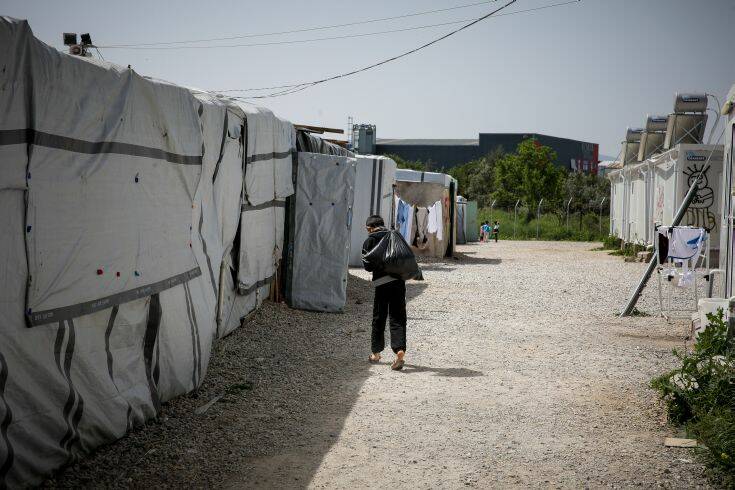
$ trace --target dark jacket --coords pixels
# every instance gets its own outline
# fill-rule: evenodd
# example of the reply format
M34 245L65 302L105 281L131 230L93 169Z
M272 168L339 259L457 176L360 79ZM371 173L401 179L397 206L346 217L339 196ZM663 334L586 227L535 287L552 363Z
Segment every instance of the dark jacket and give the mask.
M362 248L362 255L364 255L375 247L388 232L387 228L381 227L376 231L369 234L367 239L364 242ZM387 274L377 269L372 264L368 264L363 261L363 265L366 271L373 273L373 282L387 275Z

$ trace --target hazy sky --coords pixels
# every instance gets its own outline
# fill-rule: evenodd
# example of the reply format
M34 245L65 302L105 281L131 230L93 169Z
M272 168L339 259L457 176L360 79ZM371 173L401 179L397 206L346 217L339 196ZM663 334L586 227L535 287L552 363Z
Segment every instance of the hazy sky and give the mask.
M585 0L570 5L490 19L414 55L351 78L335 81L289 96L258 102L294 122L344 128L350 114L356 121L376 124L379 138L475 138L479 132L534 132L600 143L601 154L616 156L626 126L641 126L647 113L669 113L675 91L705 91L723 98L735 80L735 0ZM62 31L89 32L97 45L183 40L269 32L345 23L478 2L474 0L268 1L73 1L3 0L0 14L28 19L36 37L60 49ZM372 63L417 46L454 28L447 26L422 30L294 45L182 50L101 49L106 60L131 66L140 73L195 87L213 90L268 86L318 79ZM282 36L257 37L221 42L225 44L264 42L355 34L475 18L505 3L499 2L398 20ZM504 13L558 3L565 0L519 0Z

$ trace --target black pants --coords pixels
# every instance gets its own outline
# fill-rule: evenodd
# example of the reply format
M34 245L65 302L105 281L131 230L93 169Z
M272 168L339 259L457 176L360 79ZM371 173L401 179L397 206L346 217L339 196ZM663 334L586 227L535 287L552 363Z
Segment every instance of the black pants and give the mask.
M395 354L400 350L406 351L406 324L407 320L405 295L406 291L405 282L401 280L396 280L375 288L375 296L374 300L371 341L372 353L381 353L385 347L385 327L387 318L390 317L390 330L391 348Z

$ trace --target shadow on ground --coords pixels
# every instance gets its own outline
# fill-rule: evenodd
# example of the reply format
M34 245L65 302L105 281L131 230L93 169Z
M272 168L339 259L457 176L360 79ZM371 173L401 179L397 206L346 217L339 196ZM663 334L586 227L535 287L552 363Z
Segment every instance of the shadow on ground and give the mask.
M45 485L64 487L212 487L306 487L310 482L326 454L336 441L369 373L368 353L373 289L369 282L350 274L348 284L348 300L344 314L330 315L293 310L282 304L265 303L250 322L216 344L206 378L198 393L177 398L165 404L159 420L148 424L113 444L103 448L86 460L68 467ZM426 286L419 283L409 283L408 290L411 296L419 295ZM194 412L222 395L200 416Z
M406 374L415 373L433 373L434 376L449 377L459 377L463 378L484 376L483 372L466 368L457 368L447 367L443 368L439 367L432 367L409 364L406 364L401 372Z
M479 264L498 265L503 261L499 258L481 257L476 257L469 253L455 252L455 258L459 263L464 264Z

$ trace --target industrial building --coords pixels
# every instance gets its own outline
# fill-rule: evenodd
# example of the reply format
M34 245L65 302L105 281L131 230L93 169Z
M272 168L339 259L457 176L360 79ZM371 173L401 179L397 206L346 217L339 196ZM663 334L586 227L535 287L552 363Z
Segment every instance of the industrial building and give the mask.
M536 140L539 144L551 147L557 154L556 164L570 170L596 174L599 154L599 144L533 133L480 133L477 139L380 139L376 137L376 126L362 124L353 126L352 140L357 151L362 154L393 155L409 161L419 161L425 163L431 170L446 169L464 164L487 155L497 148L501 148L505 151L514 151L521 142L529 138Z

